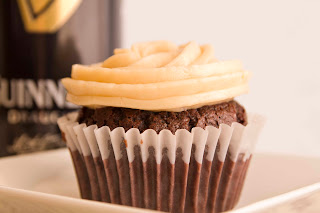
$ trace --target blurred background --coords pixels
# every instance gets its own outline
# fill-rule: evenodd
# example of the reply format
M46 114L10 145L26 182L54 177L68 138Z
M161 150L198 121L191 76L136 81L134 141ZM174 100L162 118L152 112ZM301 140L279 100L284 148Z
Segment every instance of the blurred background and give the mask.
M57 117L75 108L64 101L64 91L59 79L70 75L71 65L76 63L89 64L104 60L110 55L114 47L129 47L135 42L151 40L170 40L178 44L194 40L201 44L210 43L215 49L216 57L221 60L241 59L245 68L253 73L250 83L251 93L237 98L249 112L259 112L268 119L257 146L257 152L287 153L296 155L320 157L320 62L319 58L320 48L320 0L284 0L280 1L228 0L223 1L209 0L160 0L47 0L13 0L0 2L0 124L0 156L19 154L64 146L56 122Z
M253 73L250 85L251 90L249 94L238 98L249 112L259 112L267 117L267 122L257 146L257 151L292 154L306 156L320 156L320 38L320 1L312 0L286 0L278 1L230 0L222 1L202 0L198 1L182 0L164 0L160 1L150 0L124 0L122 10L122 30L121 43L122 47L129 47L133 43L139 41L168 39L180 44L194 39L200 43L209 43L213 45L218 59L242 59L245 68Z

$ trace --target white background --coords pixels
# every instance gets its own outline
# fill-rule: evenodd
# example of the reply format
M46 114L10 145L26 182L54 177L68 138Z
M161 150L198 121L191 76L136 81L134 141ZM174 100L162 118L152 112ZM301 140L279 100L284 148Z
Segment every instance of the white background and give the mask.
M245 68L253 73L250 85L251 90L249 95L239 96L238 100L246 107L247 111L258 112L266 116L268 120L258 143L257 152L274 152L301 155L320 156L320 26L320 1L314 0L304 0L297 1L291 0L273 1L235 0L216 1L208 0L124 0L122 13L123 17L123 28L122 47L128 47L133 43L139 41L168 39L180 44L191 40L195 40L202 44L209 43L214 46L216 55L219 59L239 59L243 61Z

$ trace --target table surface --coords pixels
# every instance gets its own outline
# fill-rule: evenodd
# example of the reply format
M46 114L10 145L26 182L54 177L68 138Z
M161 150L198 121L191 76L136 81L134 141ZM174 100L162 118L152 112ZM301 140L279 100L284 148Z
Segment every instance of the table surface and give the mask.
M71 160L67 149L60 149L51 151L22 155L14 157L7 157L0 159L0 185L46 193L79 198L78 191ZM310 158L285 155L278 155L263 153L256 153L253 158L249 169L248 174L241 198L238 205L240 207L293 190L311 184L318 182L320 179L320 159L316 158Z

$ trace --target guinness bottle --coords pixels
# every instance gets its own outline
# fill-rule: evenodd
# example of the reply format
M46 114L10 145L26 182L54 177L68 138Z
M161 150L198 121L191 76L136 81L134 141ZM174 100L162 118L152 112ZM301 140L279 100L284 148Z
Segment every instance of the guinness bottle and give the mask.
M89 64L101 61L107 58L118 44L119 32L119 17L120 1L116 0L0 0L0 137L0 156L30 152L64 146L56 124L57 118L67 111L74 110L75 106L65 101L65 91L59 79L70 75L71 65L76 63Z

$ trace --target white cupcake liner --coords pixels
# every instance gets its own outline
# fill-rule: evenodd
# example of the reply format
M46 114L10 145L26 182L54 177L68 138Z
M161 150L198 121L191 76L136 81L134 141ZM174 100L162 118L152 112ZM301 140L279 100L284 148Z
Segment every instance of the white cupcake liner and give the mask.
M222 124L217 128L208 125L205 129L194 127L190 132L184 129L179 129L173 134L168 130L162 130L158 135L155 130L149 129L141 133L136 128L132 128L125 132L124 128L120 127L111 130L106 126L99 128L95 125L87 126L76 122L77 113L71 113L59 119L58 124L73 158L81 194L83 198L134 206L174 212L217 212L231 209L238 201L244 179L257 139L265 121L262 116L255 114L248 114L248 124L244 126L238 123L234 123L230 126ZM82 170L87 170L88 181L84 181Z

